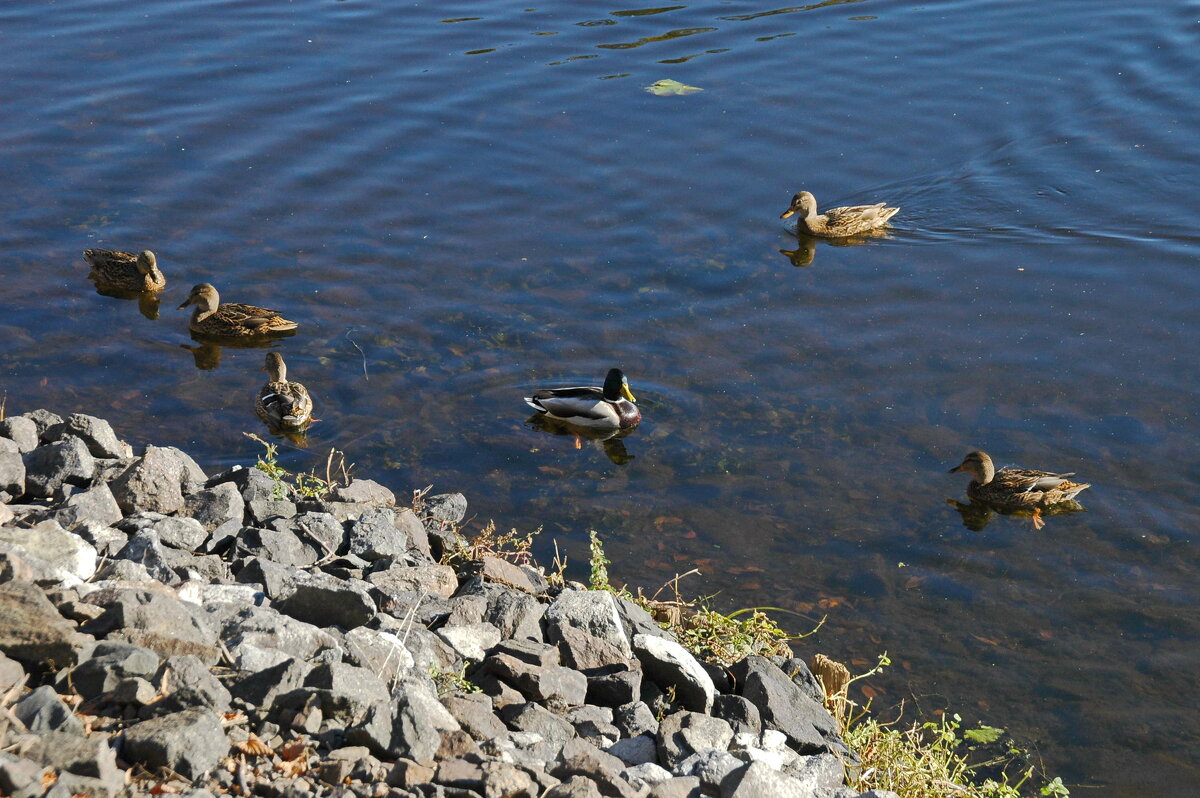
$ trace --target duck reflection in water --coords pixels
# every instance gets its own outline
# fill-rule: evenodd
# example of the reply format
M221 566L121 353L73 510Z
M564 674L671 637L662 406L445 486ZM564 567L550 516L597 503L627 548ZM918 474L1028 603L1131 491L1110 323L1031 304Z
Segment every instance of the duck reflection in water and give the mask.
M807 235L803 233L797 233L797 248L793 250L779 249L780 253L789 259L792 266L797 267L811 266L815 259L818 244L837 247L858 246L866 244L879 239L887 239L891 237L886 230L880 229L852 236L840 238L820 238Z
M159 319L160 303L160 294L155 291L143 291L115 288L96 282L95 287L96 293L102 296L125 300L137 300L138 311L146 318L150 320L155 320Z
M955 508L961 516L964 527L972 531L982 531L993 519L996 515L1006 515L1029 519L1034 529L1039 530L1046 525L1046 519L1053 516L1087 511L1078 501L1071 500L1048 507L1040 507L1012 510L1004 509L973 499L966 503L948 497L945 502Z
M204 335L192 332L191 337L197 345L180 344L180 348L190 351L193 355L196 368L202 370L214 370L220 366L223 347L243 349L265 349L277 344L279 340L288 337L294 333L277 334L271 337L244 338Z
M582 449L584 439L599 443L610 460L617 465L623 465L637 457L629 453L622 439L634 432L634 428L618 429L599 429L579 427L538 412L526 420L528 424L547 433L559 436L569 436L575 438L575 448Z

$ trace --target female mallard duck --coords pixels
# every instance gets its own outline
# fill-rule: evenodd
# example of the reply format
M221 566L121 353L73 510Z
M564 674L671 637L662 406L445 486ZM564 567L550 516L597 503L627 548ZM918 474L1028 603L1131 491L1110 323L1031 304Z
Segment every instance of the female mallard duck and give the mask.
M307 389L300 383L286 381L286 366L280 353L274 351L267 354L265 367L270 379L261 389L257 397L255 407L258 415L269 427L295 430L311 422L312 401Z
M888 207L883 203L866 206L852 206L833 208L819 215L815 198L809 191L802 191L794 195L790 206L779 218L785 219L799 212L798 232L819 237L839 238L863 233L883 226L900 208Z
M282 317L275 311L250 305L235 303L221 303L217 290L210 284L203 283L193 286L186 300L178 307L182 309L190 305L196 305L189 322L191 332L213 336L242 337L270 335L289 332L297 328L298 324Z
M1077 494L1091 486L1087 483L1070 482L1067 477L1074 476L1074 472L1058 474L1035 470L1006 467L997 471L989 455L981 451L975 451L967 454L962 463L947 473L966 472L974 477L967 487L967 493L970 498L990 505L999 509L1027 509L1049 507L1073 500Z
M536 390L532 396L523 398L530 406L547 417L579 426L601 429L625 429L635 427L642 418L626 378L620 369L614 368L608 372L603 387L573 387Z
M135 291L159 291L165 287L165 277L158 267L154 253L148 250L144 250L137 254L121 251L98 249L89 249L84 251L83 256L93 269L88 276L98 284L108 288Z

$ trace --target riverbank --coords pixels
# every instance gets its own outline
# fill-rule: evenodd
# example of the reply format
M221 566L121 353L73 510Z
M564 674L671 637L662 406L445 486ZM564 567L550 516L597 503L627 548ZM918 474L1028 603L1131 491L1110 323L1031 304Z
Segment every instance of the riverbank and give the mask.
M149 446L137 456L104 419L39 410L0 420L0 792L14 796L204 794L414 796L798 796L804 798L886 798L886 791L861 792L844 786L846 769L858 762L823 703L824 691L803 660L786 653L745 657L726 668L700 661L639 605L612 591L585 589L496 548L473 546L460 533L468 501L461 493L421 496L405 507L388 487L364 478L294 480L278 469L240 466L211 476L179 448Z

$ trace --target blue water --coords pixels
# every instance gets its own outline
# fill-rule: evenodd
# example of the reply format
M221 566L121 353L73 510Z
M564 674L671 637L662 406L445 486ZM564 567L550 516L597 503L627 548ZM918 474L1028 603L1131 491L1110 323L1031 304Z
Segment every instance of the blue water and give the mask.
M1196 353L1200 348L1196 136L1200 115L1200 5L863 1L780 7L744 2L609 10L505 4L25 1L0 5L4 280L0 282L0 383L10 414L39 406L108 416L128 440L183 445L211 469L252 459L263 350L197 346L177 305L194 282L212 281L227 299L276 307L303 326L279 347L319 404L307 450L281 440L288 467L322 469L330 446L401 494L428 485L468 493L476 518L525 529L544 526L538 552L548 561L555 539L581 574L588 528L602 532L616 577L652 587L698 565L692 589L729 608L768 603L803 613L786 621L799 630L829 618L799 649L865 663L886 649L897 665L874 684L877 708L905 700L1004 727L1084 796L1186 794L1200 789L1194 689L1200 658ZM965 500L965 477L944 474L971 448L985 448L1000 462L1076 473L1095 486L1080 497L1087 512L1054 516L1037 532L1027 518L1000 517L972 530L947 499ZM647 420L618 445L549 434L528 424L521 393L539 385L598 381L612 364L625 368ZM888 236L855 246L801 245L779 214L802 187L825 205L887 201L902 207ZM155 250L169 281L157 321L129 302L94 294L79 252L90 246ZM704 91L659 97L643 88L668 77Z

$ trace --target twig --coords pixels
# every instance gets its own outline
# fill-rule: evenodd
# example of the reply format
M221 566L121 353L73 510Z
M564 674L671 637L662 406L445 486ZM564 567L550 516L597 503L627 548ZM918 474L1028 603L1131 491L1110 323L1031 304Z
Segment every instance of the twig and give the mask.
M367 360L364 352L361 348L350 336L350 332L356 329L355 327L348 327L344 336L359 353L362 357L363 364L364 380L369 381L367 370Z

